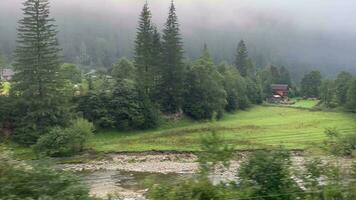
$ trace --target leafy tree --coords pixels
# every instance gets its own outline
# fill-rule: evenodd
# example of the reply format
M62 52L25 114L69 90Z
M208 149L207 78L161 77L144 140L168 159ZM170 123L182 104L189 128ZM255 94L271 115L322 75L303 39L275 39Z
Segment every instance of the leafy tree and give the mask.
M135 74L136 70L134 64L129 60L125 58L121 58L117 63L113 65L113 70L112 68L111 75L112 75L114 79L119 80L127 79L131 80L135 80Z
M162 55L163 61L161 73L162 77L159 89L162 92L159 94L160 98L160 102L162 111L168 113L175 113L180 111L182 104L184 88L183 87L184 76L183 53L182 40L180 36L178 19L176 14L176 10L173 1L172 2L169 11L168 19L167 20L163 31L162 42Z
M89 189L81 183L79 179L68 173L56 171L47 167L39 165L30 165L26 163L18 161L12 158L10 154L5 152L1 152L0 157L0 195L1 199L22 200L31 200L44 199L48 200L65 199L95 200L89 196Z
M55 20L49 17L49 4L48 0L27 0L24 4L23 12L24 16L19 22L18 33L18 45L15 54L15 62L14 66L17 73L14 75L13 94L20 96L18 108L22 110L22 115L18 116L16 123L16 135L15 139L19 142L27 144L33 144L40 135L48 131L52 126L61 125L65 125L68 121L68 109L66 95L63 94L64 85L60 75L60 64L58 54L60 51L56 36L56 26L51 23Z
M240 169L239 176L241 180L241 189L246 190L248 194L248 198L260 199L267 200L278 200L297 199L297 193L302 191L298 187L296 183L291 177L290 167L291 165L290 156L288 152L281 150L269 152L263 151L257 151L252 153L247 160L243 162Z
M227 103L224 109L228 112L232 112L236 111L239 107L239 95L243 95L244 94L240 94L238 90L239 88L237 84L238 84L238 77L239 75L237 70L226 64L220 64L218 68L219 71L223 77L224 81L224 88L226 92L226 99Z
M151 22L151 13L148 6L147 2L146 2L141 13L137 30L137 34L135 44L135 64L137 71L137 82L142 89L142 90L146 95L150 95L154 87L153 83L154 71L152 64L152 52L153 40L152 33L153 35L153 30Z
M328 107L336 107L337 105L335 93L336 93L335 86L335 85L334 81L330 80L324 80L320 88L320 93L321 101Z
M247 76L248 72L248 53L247 48L243 40L241 40L238 45L237 50L236 58L235 63L236 66L242 77L243 75L243 77Z
M346 104L347 100L347 94L350 83L352 79L352 75L350 73L346 72L343 72L339 73L335 81L336 89L336 95L337 101L339 105L343 106Z
M322 81L322 77L319 71L312 71L304 76L301 82L301 94L306 97L310 97L319 98L320 96L320 88Z
M103 128L111 128L115 126L115 121L110 113L111 94L110 94L103 92L89 91L88 93L82 96L78 97L76 110L80 112L83 116L83 117L91 122L92 122L97 126Z
M250 106L249 105L250 103L247 94L247 86L245 78L244 78L239 74L238 70L232 67L225 64L223 64L219 66L219 70L221 74L223 77L224 88L227 94L227 103L225 107L225 111L231 112L235 111L238 109L245 109Z
M115 86L110 104L110 113L115 123L115 127L122 129L143 129L154 128L158 126L159 122L159 114L157 110L151 102L147 96L142 96L145 94L139 91L135 86L135 83L129 80L118 81Z
M346 103L347 108L354 112L356 111L356 77L354 77L350 82L350 83L347 93L347 105Z
M80 70L77 66L73 64L66 63L62 65L60 69L60 72L64 80L68 80L69 81L73 84L78 84L82 82L82 74Z
M246 92L249 102L253 103L254 104L258 104L262 103L262 90L261 85L256 82L250 78L248 77L245 78L246 86Z
M195 119L212 119L214 116L214 114L222 113L226 104L226 93L223 86L222 81L222 76L218 73L210 56L207 49L205 48L203 56L194 63L192 67L187 73L187 78L186 80L183 111L189 116Z

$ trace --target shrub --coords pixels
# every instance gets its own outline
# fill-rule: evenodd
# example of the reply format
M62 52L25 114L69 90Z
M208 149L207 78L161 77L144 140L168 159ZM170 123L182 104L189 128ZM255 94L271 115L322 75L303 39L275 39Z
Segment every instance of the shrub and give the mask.
M355 156L356 148L356 134L350 134L341 136L339 132L334 128L327 128L325 131L326 136L327 134L328 139L324 141L325 146L327 151L334 155L339 156Z
M301 191L297 185L297 184L291 177L291 173L290 169L291 165L290 155L287 151L279 150L277 151L268 152L266 151L257 151L252 153L247 160L242 163L239 173L239 177L241 181L241 187L247 189L249 194L249 198L253 198L260 199L259 196L264 196L263 200L264 199L284 200L287 199L297 199L296 194Z
M55 157L60 156L69 156L79 152L83 151L86 143L91 136L92 138L94 128L93 124L83 119L78 119L73 121L71 126L65 129L57 127L53 128L50 132L40 137L36 144L34 146L34 151L39 155L43 154L49 156Z
M171 185L167 185L155 186L149 190L148 198L152 200L206 200L210 199L215 200L222 200L227 199L222 191L222 187L215 186L207 179L202 180L198 181L191 180L177 183Z
M29 165L26 163L13 160L9 153L1 152L0 155L0 199L23 200L23 199L30 200L44 199L49 200L66 199L79 200L85 200L94 199L89 197L89 191L87 187L83 186L77 178L67 173L52 170L46 167L34 165Z

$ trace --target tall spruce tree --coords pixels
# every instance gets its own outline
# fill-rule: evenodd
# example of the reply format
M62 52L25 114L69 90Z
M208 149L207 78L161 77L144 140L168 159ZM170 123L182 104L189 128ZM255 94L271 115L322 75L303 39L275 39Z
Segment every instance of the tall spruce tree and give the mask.
M162 55L163 59L162 74L162 78L160 88L160 98L161 108L163 112L170 113L175 113L181 110L182 102L183 87L184 75L183 54L183 48L180 33L177 15L173 0L170 7L168 18L165 25L162 38Z
M15 54L15 63L14 65L16 73L14 80L13 95L19 98L19 105L16 107L21 110L21 114L16 121L16 137L19 142L30 144L36 141L39 135L44 133L52 126L64 125L68 120L68 110L66 104L66 98L64 94L64 82L61 77L60 72L59 48L56 36L57 34L56 27L53 23L54 19L49 17L49 0L28 0L23 3L24 7L23 10L24 17L19 21L18 32L18 45Z
M237 49L237 53L236 57L235 64L241 75L244 77L248 75L248 53L247 48L244 41L242 40L241 40L238 45Z
M159 87L162 77L161 73L162 59L162 51L161 36L156 27L154 26L153 25L152 42L152 48L151 50L152 62L151 62L153 74L153 90L151 93L151 100L155 101L159 101L160 88Z
M137 71L137 81L138 85L143 92L148 96L152 90L153 84L153 75L152 58L152 46L153 42L152 37L152 32L153 30L151 22L151 13L148 6L147 1L143 7L140 17L139 22L135 44L136 44L135 49L135 64Z

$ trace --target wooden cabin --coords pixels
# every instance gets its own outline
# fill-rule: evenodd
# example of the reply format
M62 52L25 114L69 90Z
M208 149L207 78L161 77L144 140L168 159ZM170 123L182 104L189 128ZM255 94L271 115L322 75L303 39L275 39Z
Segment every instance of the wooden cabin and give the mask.
M289 99L288 98L288 92L289 88L288 85L284 84L272 84L271 87L272 93L270 97L267 101L271 103L288 103Z
M272 84L271 87L272 91L272 95L278 95L283 98L288 98L288 92L289 88L287 84Z

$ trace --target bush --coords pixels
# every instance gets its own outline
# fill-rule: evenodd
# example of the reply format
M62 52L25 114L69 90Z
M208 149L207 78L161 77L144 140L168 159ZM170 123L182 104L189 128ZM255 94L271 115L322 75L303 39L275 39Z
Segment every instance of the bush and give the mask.
M324 141L325 146L327 151L334 155L339 156L355 156L356 150L356 134L350 134L342 136L339 133L336 129L332 128L329 128L325 130L325 134L327 135L328 139Z
M0 199L23 200L23 199L30 200L44 199L49 200L69 199L74 200L85 200L94 199L89 197L89 191L87 187L83 186L77 178L67 173L60 172L41 166L32 166L22 162L16 161L7 153L1 152L0 155Z
M83 119L78 119L73 121L71 126L65 129L57 127L53 128L48 134L42 135L34 146L34 150L37 155L45 155L54 157L63 156L69 156L79 152L83 151L86 143L91 136L92 138L94 128L93 124Z
M155 186L149 190L148 199L153 200L211 200L222 200L227 199L222 191L222 187L215 186L207 179L198 181L190 180L189 181L181 182L170 185Z
M259 196L264 196L263 200L264 199L278 200L293 199L297 199L296 194L301 191L297 184L291 177L292 175L290 170L291 164L290 155L287 151L280 150L276 151L269 152L265 151L257 151L252 153L247 160L242 163L239 173L239 177L241 181L241 188L247 190L249 194L249 198L253 198L260 199Z

